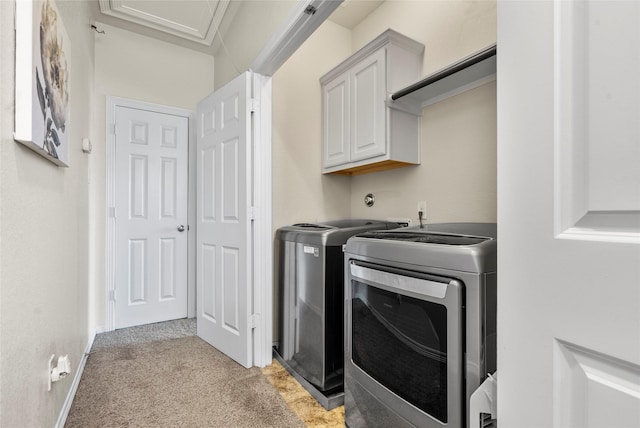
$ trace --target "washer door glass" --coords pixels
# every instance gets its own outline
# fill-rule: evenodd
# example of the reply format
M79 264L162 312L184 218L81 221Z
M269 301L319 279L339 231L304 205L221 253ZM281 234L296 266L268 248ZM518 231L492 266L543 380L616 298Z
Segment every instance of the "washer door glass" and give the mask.
M352 361L377 381L396 394L421 410L443 422L447 423L447 337L446 306L391 292L354 281L352 305Z
M349 272L349 303L347 336L350 347L346 354L357 368L378 384L394 394L413 408L439 422L433 426L445 424L459 425L463 419L461 414L463 389L462 362L464 353L463 337L464 301L464 284L458 280L359 261L351 260ZM424 425L423 418L410 411L402 411L398 406L397 411L413 423Z

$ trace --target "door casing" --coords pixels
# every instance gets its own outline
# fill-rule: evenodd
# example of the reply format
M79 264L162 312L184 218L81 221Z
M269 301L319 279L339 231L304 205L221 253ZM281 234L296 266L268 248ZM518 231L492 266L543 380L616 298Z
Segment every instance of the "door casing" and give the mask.
M260 278L259 282L254 280L253 299L254 312L261 315L254 320L256 327L253 332L253 361L255 366L264 367L272 362L273 269L272 226L272 143L271 139L272 125L272 77L254 74L253 97L256 102L256 111L254 115L254 171L253 175L254 201L254 278ZM123 98L107 96L106 163L106 308L105 331L113 331L115 327L115 303L111 298L115 289L115 220L113 216L115 204L115 135L112 131L115 118L115 111L118 106L136 108L163 113L189 117L189 170L188 187L189 195L188 216L189 220L188 239L188 314L190 318L196 316L196 181L197 148L195 139L196 133L196 123L194 111Z
M114 297L115 287L115 229L116 159L115 134L114 130L117 107L128 107L158 113L169 114L187 118L189 122L189 133L188 204L188 213L189 225L195 225L195 143L193 112L189 110L118 97L107 96L107 100L106 165L106 293L106 322L105 331L111 331L115 330L115 301ZM190 226L187 231L188 247L187 260L187 309L188 317L194 317L196 300L195 261L195 226Z

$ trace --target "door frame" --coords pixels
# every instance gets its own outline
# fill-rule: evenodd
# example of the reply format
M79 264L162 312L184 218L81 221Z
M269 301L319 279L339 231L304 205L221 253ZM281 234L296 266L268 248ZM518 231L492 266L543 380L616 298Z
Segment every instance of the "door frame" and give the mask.
M253 313L258 315L254 318L253 343L253 366L263 367L271 364L273 356L273 261L272 188L272 78L253 72L252 77L252 98L255 102L253 108L253 125L251 143L253 147L253 203L254 209L253 232L253 270L252 286Z
M254 313L259 314L254 321L256 327L253 333L253 361L255 366L263 367L272 363L272 340L273 294L272 193L272 79L268 76L253 74L254 121L252 141L254 153L253 187L254 191L253 252L254 267L252 280ZM105 331L113 331L115 327L115 302L112 298L115 288L115 137L114 127L116 107L127 107L187 117L189 121L188 216L190 226L187 232L188 246L188 318L196 317L196 217L197 213L196 200L196 168L197 164L196 123L194 111L113 96L107 96L106 101L106 275L105 299L106 303Z
M194 112L190 110L119 97L107 96L106 101L106 225L106 292L105 331L111 331L115 329L115 294L116 253L115 249L116 231L115 205L116 179L116 141L115 128L116 108L121 107L132 108L157 113L168 114L187 118L189 122L188 143L188 224L192 226L187 229L187 313L189 318L194 317L196 313L196 265L196 238L195 218L196 212L196 184L195 169L196 159L195 128Z

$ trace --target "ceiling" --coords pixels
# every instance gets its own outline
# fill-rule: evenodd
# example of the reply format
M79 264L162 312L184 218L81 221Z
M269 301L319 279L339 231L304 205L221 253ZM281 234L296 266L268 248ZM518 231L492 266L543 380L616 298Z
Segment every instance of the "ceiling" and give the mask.
M221 34L223 40L231 27L239 25L248 26L241 33L253 37L260 48L265 45L270 35L282 25L295 8L298 2L294 0L97 0L94 4L93 16L96 23L103 23L154 38L213 55L217 53L220 46L220 38L216 36ZM345 0L328 19L351 30L381 4L385 0ZM233 33L238 34L237 27Z
M333 13L328 19L333 22L349 29L353 29L357 25L382 4L385 0L345 0Z

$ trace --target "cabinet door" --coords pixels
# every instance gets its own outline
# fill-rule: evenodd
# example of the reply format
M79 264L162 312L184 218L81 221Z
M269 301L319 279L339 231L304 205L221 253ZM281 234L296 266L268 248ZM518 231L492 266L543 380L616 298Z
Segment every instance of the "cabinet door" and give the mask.
M349 74L345 73L322 87L323 95L323 167L329 167L349 163L350 110L349 95Z
M351 101L352 105L351 118L351 162L386 154L385 126L386 122L385 114L386 110L385 102L386 98L386 50L382 49L355 65L351 72Z

